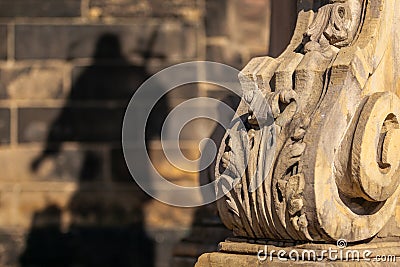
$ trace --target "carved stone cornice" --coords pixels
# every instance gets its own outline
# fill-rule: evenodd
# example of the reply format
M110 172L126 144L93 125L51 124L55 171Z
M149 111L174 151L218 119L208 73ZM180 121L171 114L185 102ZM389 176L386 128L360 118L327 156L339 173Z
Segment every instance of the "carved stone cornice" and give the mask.
M220 215L225 224L238 236L279 240L318 241L331 241L343 238L350 242L364 240L372 237L380 231L393 213L399 193L400 141L399 119L400 115L400 56L396 53L400 47L400 34L396 32L400 19L394 10L400 10L400 1L368 0L334 0L325 2L298 0L299 12L295 34L286 51L279 58L262 57L252 59L239 76L243 90L243 98L230 128L227 132L219 153L216 166L217 190L224 190L227 184L235 186L218 203Z

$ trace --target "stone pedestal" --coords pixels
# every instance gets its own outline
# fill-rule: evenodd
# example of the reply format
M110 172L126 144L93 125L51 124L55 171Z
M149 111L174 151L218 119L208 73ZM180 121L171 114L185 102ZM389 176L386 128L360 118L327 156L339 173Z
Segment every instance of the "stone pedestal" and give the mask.
M369 244L348 245L344 246L344 243L332 244L298 244L283 242L251 241L232 239L220 244L219 252L203 254L198 260L195 267L215 267L238 266L322 266L342 267L349 266L353 267L376 266L396 266L400 260L400 243L393 241L386 241Z
M201 224L193 227L191 235L187 238L183 240L174 248L172 261L170 266L177 267L190 267L194 266L199 256L206 253L217 251L218 247L218 243L231 233L221 224Z

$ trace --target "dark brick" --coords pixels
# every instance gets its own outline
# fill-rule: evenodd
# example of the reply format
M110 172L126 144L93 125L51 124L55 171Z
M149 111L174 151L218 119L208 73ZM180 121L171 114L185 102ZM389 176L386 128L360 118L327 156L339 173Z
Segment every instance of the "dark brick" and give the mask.
M0 25L0 40L3 40L0 43L0 59L7 59L7 26L5 25Z
M0 143L3 144L8 144L10 141L10 109L0 108Z
M141 0L90 0L90 8L95 8L100 9L101 15L105 16L124 17L179 17L184 16L188 12L199 12L201 7L198 6L196 0L189 0L185 1L177 0L171 0L167 1L163 0L149 0L145 1Z
M81 0L18 0L2 0L0 3L0 17L73 17L80 16Z
M50 139L49 132L51 131L57 131L56 127L52 127L53 121L56 121L58 116L62 113L62 109L52 108L23 108L18 110L18 142L43 141L47 141L47 139ZM60 135L60 139L63 135L67 135L63 131ZM54 130L49 129L54 128ZM58 131L62 131L61 129Z
M118 182L122 182L133 183L133 179L129 171L125 161L124 156L122 149L113 149L111 152L111 167L112 175L111 179L114 181ZM143 164L142 162L138 162L138 165Z
M124 108L79 108L67 107L62 109L50 108L23 108L19 109L18 134L18 138L19 142L38 142L57 143L70 141L81 142L99 142L120 141L123 116L125 111Z
M145 61L151 58L181 60L195 58L196 49L193 49L193 38L187 38L188 28L176 22L171 22L156 26L147 24L119 25L16 25L16 49L15 53L17 59L62 59L85 58L92 57L96 59L102 59L106 58L110 59L119 60L124 56L141 56Z
M206 31L207 36L216 36L227 35L228 32L227 27L227 0L217 0L219 1L211 0L206 0L206 15L205 19Z
M52 67L16 67L5 67L0 69L0 98L25 99L52 99L61 97L63 88L63 69Z
M71 98L75 100L88 100L92 99L103 100L118 99L129 100L135 91L150 75L144 67L133 66L126 63L125 65L111 66L99 66L79 67L75 67L72 72L72 80L73 84L71 92Z

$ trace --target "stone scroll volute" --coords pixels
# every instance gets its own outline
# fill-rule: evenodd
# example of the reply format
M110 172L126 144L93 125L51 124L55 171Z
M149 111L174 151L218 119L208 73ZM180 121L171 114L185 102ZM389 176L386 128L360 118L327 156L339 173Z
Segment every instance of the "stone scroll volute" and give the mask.
M374 236L382 229L394 212L399 194L400 170L400 31L400 0L347 0L313 1L299 0L297 25L291 43L279 58L262 57L252 59L239 76L244 94L231 127L227 132L219 152L216 166L217 190L224 190L224 185L232 183L233 189L217 202L222 221L238 236L279 240L316 241L329 241L344 239L350 242L365 240ZM240 120L245 126L239 127L235 120Z

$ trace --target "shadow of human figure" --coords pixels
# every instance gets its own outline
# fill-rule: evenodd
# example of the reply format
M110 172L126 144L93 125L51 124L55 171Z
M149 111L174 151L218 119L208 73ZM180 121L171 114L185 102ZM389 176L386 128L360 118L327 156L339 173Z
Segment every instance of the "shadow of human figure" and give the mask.
M154 252L154 243L145 232L143 208L149 198L133 181L126 167L120 144L121 129L125 108L133 93L132 89L139 87L150 75L145 68L148 59L155 56L150 51L156 37L156 32L152 37L146 51L141 53L146 63L139 67L131 65L122 55L119 38L113 34L105 34L98 39L92 63L89 67L77 69L73 74L75 78L65 106L50 127L44 150L31 164L33 172L37 172L46 159L56 160L63 151L65 143L72 142L78 145L78 152L82 154L77 180L78 188L64 210L55 205L51 205L35 213L26 243L26 249L19 259L22 267L32 266L83 266L142 266L149 267L153 266ZM151 124L147 126L146 137L147 141L156 138L161 128L161 122L167 111L166 99L158 103L149 120ZM105 164L111 171L111 177L104 177ZM67 230L61 220L65 217L69 218Z

